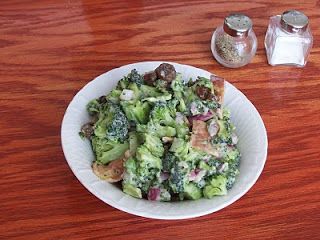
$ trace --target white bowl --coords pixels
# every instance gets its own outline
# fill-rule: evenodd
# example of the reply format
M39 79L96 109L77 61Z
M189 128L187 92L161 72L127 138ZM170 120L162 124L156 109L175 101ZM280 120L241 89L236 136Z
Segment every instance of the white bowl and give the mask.
M212 199L202 199L194 201L170 202L157 202L134 198L123 193L119 188L114 185L101 180L95 176L91 168L92 161L94 160L94 155L88 140L83 140L79 137L78 133L82 125L90 120L86 109L86 105L91 99L99 97L106 94L116 86L117 82L135 68L138 72L143 73L154 69L163 62L140 62L123 66L112 70L99 76L90 82L77 93L69 105L66 111L63 119L61 131L62 145L66 159L71 169L80 182L93 194L106 203L120 210L136 215L150 218L163 219L183 219L196 217L215 212L233 203L241 197L254 185L262 171L267 157L267 146L268 144L266 130L263 122L258 112L252 103L237 89L231 84L226 81L225 90L225 98L224 105L231 110L231 119L237 129L236 132L239 138L238 146L242 156L240 166L240 174L237 178L235 184L226 196L215 197ZM208 77L212 74L204 70L190 66L174 63L170 63L173 64L178 72L182 73L184 79L194 79L198 76Z

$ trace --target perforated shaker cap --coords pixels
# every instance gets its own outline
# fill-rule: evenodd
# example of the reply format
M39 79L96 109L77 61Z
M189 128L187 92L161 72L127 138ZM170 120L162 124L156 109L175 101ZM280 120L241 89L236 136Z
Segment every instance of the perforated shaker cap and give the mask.
M290 11L285 11L281 16L281 21L280 21L282 28L289 32L293 33L296 32L303 32L307 29L309 21L307 16L301 12L300 11L292 10L288 10Z
M240 37L247 36L249 31L252 27L252 23L251 19L247 16L243 14L236 13L232 13L234 14L231 14L224 19L224 31L228 34L234 37Z

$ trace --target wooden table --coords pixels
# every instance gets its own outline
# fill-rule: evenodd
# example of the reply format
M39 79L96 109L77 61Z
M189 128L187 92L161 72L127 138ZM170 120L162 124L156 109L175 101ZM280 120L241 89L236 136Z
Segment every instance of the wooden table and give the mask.
M216 2L207 0L195 1L119 1L80 0L32 1L2 0L0 7L0 48L1 149L0 154L2 166L0 173L0 239L193 239L319 239L320 225L320 156L319 152L320 136L320 69L320 1L220 1ZM133 216L110 207L89 193L77 180L67 165L60 145L60 127L65 109L76 92L93 78L113 68L126 64L146 60L164 60L193 65L215 73L227 79L248 96L261 113L267 129L269 140L269 151L266 166L259 180L245 196L230 206L216 213L190 220L176 221L154 220ZM269 17L288 9L299 9L309 15L315 43L306 68L272 67L267 64L263 42ZM212 32L229 12L242 12L248 14L254 22L254 29L258 37L258 51L252 63L240 69L228 69L221 66L212 58L210 44Z

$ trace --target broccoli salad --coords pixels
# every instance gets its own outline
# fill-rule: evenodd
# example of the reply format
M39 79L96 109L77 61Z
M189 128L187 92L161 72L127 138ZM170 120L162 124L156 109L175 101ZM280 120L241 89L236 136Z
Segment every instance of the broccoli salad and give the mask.
M98 177L109 182L121 182L123 192L136 198L144 198L155 201L172 201L188 199L211 198L215 196L226 195L228 190L232 188L239 172L240 153L237 147L238 138L235 134L235 128L230 121L230 112L222 107L224 92L224 80L213 75L209 79L202 77L187 81L171 64L163 63L151 72L140 74L134 69L119 81L116 88L106 95L88 102L87 108L92 120L81 127L80 136L90 140L96 158L92 165L93 171Z

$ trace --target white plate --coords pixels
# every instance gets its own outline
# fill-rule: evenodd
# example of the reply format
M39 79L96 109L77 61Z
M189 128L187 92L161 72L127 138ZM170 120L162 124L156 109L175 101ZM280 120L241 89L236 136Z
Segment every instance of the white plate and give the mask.
M224 105L231 110L231 119L237 129L236 131L239 138L238 146L242 155L240 167L240 173L233 188L228 192L227 196L215 197L212 199L202 199L194 201L170 202L159 202L149 201L142 199L136 199L123 193L120 189L113 185L103 181L96 177L92 171L91 166L94 157L89 140L83 140L79 137L78 133L82 125L90 120L86 108L86 104L92 99L104 95L114 88L119 80L133 69L137 69L141 74L154 69L163 62L141 62L123 66L112 70L99 76L90 82L77 93L69 105L65 113L62 124L61 134L63 150L67 161L70 167L77 178L91 193L106 203L116 208L129 213L144 217L160 219L183 219L196 217L215 212L233 203L246 193L254 184L257 180L263 169L266 160L268 144L266 130L263 122L258 112L252 103L237 89L231 84L226 81L225 97L225 101ZM209 77L210 73L204 70L190 66L174 63L170 63L173 64L178 72L182 73L184 79L195 78L198 76Z

